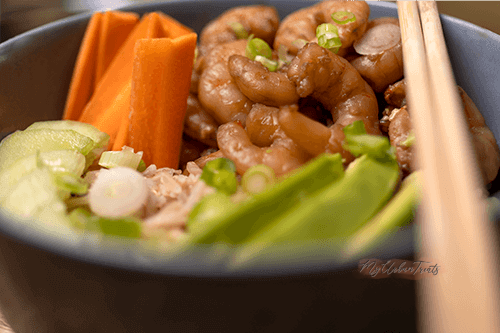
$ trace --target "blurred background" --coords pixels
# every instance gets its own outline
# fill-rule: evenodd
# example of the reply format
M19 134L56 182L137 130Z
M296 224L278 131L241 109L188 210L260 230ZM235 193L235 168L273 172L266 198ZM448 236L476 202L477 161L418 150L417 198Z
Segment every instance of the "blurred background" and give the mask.
M4 41L26 31L47 23L69 16L88 11L101 10L110 9L129 4L140 2L153 2L159 0L35 0L1 0L0 7L0 41ZM494 1L438 1L438 6L441 13L460 18L500 34L500 2Z

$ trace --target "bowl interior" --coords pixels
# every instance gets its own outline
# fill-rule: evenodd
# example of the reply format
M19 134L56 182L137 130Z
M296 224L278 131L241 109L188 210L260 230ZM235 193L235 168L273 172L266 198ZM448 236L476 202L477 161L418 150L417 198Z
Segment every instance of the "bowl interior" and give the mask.
M75 60L90 14L86 14L64 19L36 29L16 37L0 45L0 134L5 135L17 129L23 129L35 121L61 118ZM0 231L8 236L36 247L82 261L132 270L168 274L204 276L214 276L228 275L232 276L298 274L314 271L336 271L356 267L357 260L344 262L333 257L328 252L314 247L293 258L271 258L267 261L255 263L236 271L228 270L229 259L213 259L214 251L225 252L229 249L196 249L191 252L162 254L144 249L140 242L126 242L110 239L101 240L88 238L75 241L62 242L56 233L41 233L34 224L22 223L2 214L0 218ZM500 113L496 112L500 99L497 89L500 84L500 64L497 60L500 47L500 36L489 31L463 21L442 15L442 24L457 82L470 96L481 111L496 138L500 138ZM175 18L198 32L212 19L233 6L234 2L222 1L196 1L181 0L173 2L144 4L125 7L122 9L142 14L153 11L161 11ZM384 245L374 250L372 255L381 258L405 258L413 254L413 227L408 227L391 236ZM275 6L282 18L294 11L312 3L309 1L239 1L238 5L261 3ZM396 4L370 2L371 18L387 16L397 17ZM498 181L494 181L491 190L499 198Z

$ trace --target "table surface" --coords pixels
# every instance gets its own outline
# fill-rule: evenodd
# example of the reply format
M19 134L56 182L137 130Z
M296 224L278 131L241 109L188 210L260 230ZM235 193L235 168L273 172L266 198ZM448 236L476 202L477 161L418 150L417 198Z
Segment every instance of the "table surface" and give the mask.
M8 325L4 319L0 308L0 333L12 333L14 332Z

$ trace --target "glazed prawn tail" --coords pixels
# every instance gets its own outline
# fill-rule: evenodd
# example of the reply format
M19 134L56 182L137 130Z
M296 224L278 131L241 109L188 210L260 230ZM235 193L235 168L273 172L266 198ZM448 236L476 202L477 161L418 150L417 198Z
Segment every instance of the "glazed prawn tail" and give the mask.
M260 103L271 106L278 106L297 103L299 99L295 89L295 85L290 81L285 73L270 71L260 63L252 60L245 56L239 55L232 55L228 61L229 73L235 81L241 92L251 100L256 103Z
M326 151L329 145L329 141L331 136L331 132L329 128L320 123L313 120L298 112L298 107L294 105L292 106L285 106L280 109L278 118L281 128L285 133L289 137L299 146L311 155L316 156Z
M212 147L217 147L216 138L216 132L218 124L212 116L204 110L195 95L190 93L187 102L187 107L184 126L184 133L192 138Z
M235 122L229 122L220 126L217 133L217 141L219 148L223 155L232 160L235 164L238 173L242 174L250 167L257 164L262 164L262 153L258 147L252 144L244 128Z
M295 144L289 140L276 140L270 147L260 147L253 145L245 129L235 122L229 122L219 127L217 135L217 141L220 149L225 156L234 162L238 173L242 174L251 167L260 164L266 165L273 169L275 173L278 177L287 173L301 166L310 159L310 155L305 155L295 149Z
M244 6L231 9L225 12L216 19L210 22L202 31L200 35L200 47L199 49L201 54L206 54L216 46L222 44L237 40L238 38L230 25L232 23L237 23L241 24L248 34L252 34L256 37L263 39L269 44L272 45L277 30L280 22L278 13L274 7L261 5L255 5L253 6Z

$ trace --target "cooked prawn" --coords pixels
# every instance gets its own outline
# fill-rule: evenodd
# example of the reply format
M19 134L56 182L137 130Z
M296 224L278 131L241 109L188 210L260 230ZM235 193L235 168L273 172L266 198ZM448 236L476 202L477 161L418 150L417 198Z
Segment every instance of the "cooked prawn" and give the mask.
M231 121L238 120L244 123L253 102L240 91L234 80L229 73L227 61L231 55L236 54L244 55L247 41L245 40L239 40L220 45L211 50L211 52L205 56L202 67L202 73L199 80L198 91L198 98L204 109L217 120L221 124Z
M258 164L264 164L273 169L277 176L283 175L301 166L312 157L299 147L285 135L281 136L277 133L271 135L272 139L270 146L264 147L260 147L252 143L248 134L242 126L235 122L230 122L220 126L217 135L217 141L220 149L224 155L235 163L238 173L242 174L251 167Z
M202 31L200 35L200 42L199 53L206 54L213 48L218 45L237 40L237 36L229 24L235 22L241 24L249 34L253 34L254 36L262 39L272 46L279 24L279 17L275 8L261 5L247 6L233 8L225 12L216 19L210 22Z
M187 101L187 107L184 126L184 133L192 138L212 147L217 147L216 138L216 132L218 124L213 117L204 110L195 95L189 94Z
M388 132L391 144L396 150L396 157L401 169L405 173L413 172L415 168L413 164L414 158L413 160L414 149L409 145L403 143L407 140L412 128L411 120L406 106L399 109L394 109L389 117L389 128Z
M373 37L378 41L384 43L389 40L388 45L381 45L386 47L383 51L373 54L362 55L351 61L351 63L372 88L377 93L382 92L391 84L402 78L404 73L403 68L402 45L401 38L397 41L391 38L387 38L378 35ZM368 23L366 33L376 27L381 27L384 25L393 25L399 27L399 22L397 18L386 17L373 20Z
M358 72L344 59L314 43L310 43L301 49L292 61L288 70L288 76L295 85L300 97L311 96L322 104L332 115L334 124L329 127L309 118L290 108L281 108L279 116L279 122L283 130L288 136L309 153L315 156L324 152L335 153L340 153L349 163L354 157L342 148L342 143L344 136L342 128L357 120L362 120L368 134L381 135L378 119L378 104L374 93L370 86L363 80Z
M500 150L494 135L485 122L484 118L472 100L461 87L458 87L460 96L464 107L464 111L474 143L475 151L477 160L485 183L489 183L495 179L498 173L500 166Z
M252 60L244 56L238 55L232 55L228 62L229 72L233 78L242 93L254 102L277 107L283 105L294 104L298 102L299 97L295 89L295 85L290 81L285 73L281 72L272 72L260 63Z
M276 34L274 42L274 49L277 50L281 44L287 48L289 53L293 55L297 54L298 48L294 41L301 39L311 42L316 41L316 30L317 26L323 23L330 23L336 25L338 29L340 39L342 44L338 54L343 54L352 45L354 41L360 38L365 31L367 26L370 13L370 9L367 3L363 1L324 1L314 5L294 12L286 17L282 22ZM354 14L356 18L355 22L350 22L346 24L337 24L332 20L331 15L339 11L348 11Z
M461 100L463 104L463 108L472 138L477 162L479 167L485 184L489 183L495 179L498 173L500 166L500 150L493 134L486 124L484 118L472 100L461 87L457 86ZM391 121L389 128L389 135L392 143L396 141L396 137L406 137L412 128L409 116L405 116L405 121L399 120L398 116L390 115ZM404 79L395 85L389 87L385 94L386 100L396 104L404 100L406 93ZM407 158L400 160L400 164L406 164ZM412 151L410 147L407 151ZM397 156L399 161L401 156Z
M384 94L384 98L388 104L398 108L400 108L406 105L406 83L405 79L403 79L391 85L385 90Z

